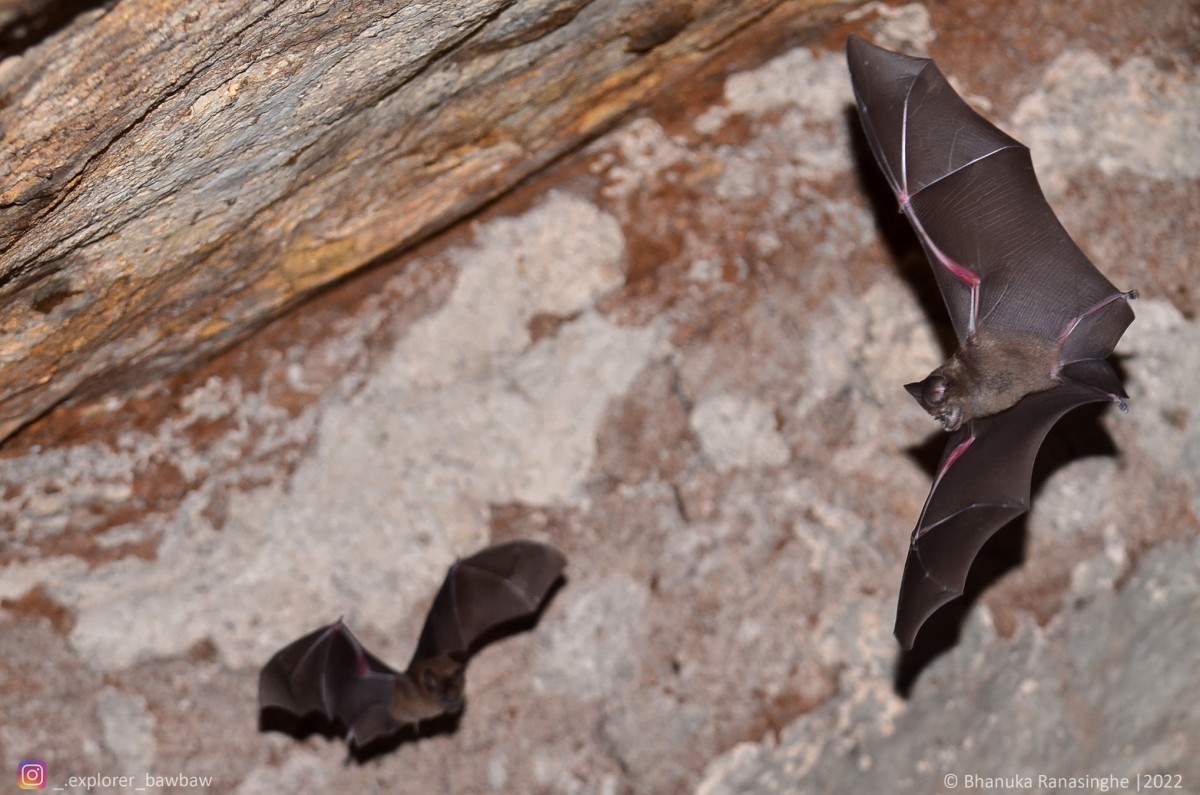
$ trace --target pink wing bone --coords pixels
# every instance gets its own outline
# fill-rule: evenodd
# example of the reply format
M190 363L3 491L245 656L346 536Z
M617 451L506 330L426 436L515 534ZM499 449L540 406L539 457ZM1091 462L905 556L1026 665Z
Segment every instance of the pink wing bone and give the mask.
M1118 292L1102 300L1070 321L1056 342L1060 351L1061 351L1072 333L1086 317L1100 311L1119 300L1134 300L1138 298L1138 290L1132 290L1124 292ZM1127 412L1127 405L1120 395L1108 393L1110 398L1122 412ZM1058 367L1059 371L1067 362L1063 362L1060 358Z
M970 433L966 439L958 444L955 448L947 457L944 463L939 469L934 479L931 494L936 491L937 486L945 474L967 451L975 441L974 429L972 425ZM931 525L923 528L919 527L911 539L911 543L915 543L921 536L938 525Z
M941 250L927 233L916 214L911 211L911 196L908 189L909 185L907 157L908 147L908 105L910 97L906 96L904 102L905 107L902 119L902 145L900 150L901 162L900 186L898 192L899 208L908 218L911 224L941 265L947 269L951 274L969 287L971 291L971 310L968 325L968 336L974 335L978 313L980 278L979 274L955 261ZM936 182L972 163L967 163L943 176Z
M1058 339L1057 344L1061 350L1070 335L1084 318L1098 311L1119 300L1134 300L1139 297L1137 289L1124 292L1119 292L1108 297L1086 310L1068 323L1065 329Z
M910 197L906 190L902 190L899 195L900 201L900 210L906 214L917 233L926 244L927 248L935 257L941 266L971 289L971 309L967 329L967 336L973 336L976 329L980 297L980 277L978 273L957 262L943 252L926 232L917 215L909 211L910 207Z

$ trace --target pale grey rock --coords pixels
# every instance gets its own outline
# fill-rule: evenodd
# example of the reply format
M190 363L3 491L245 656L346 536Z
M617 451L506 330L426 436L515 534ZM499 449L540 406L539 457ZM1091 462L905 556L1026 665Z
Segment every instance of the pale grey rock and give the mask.
M1195 109L1200 106L1200 81L1194 73L1162 71L1148 57L1135 57L1114 66L1092 51L1072 51L1061 54L1042 74L1042 88L1023 99L1013 116L1014 132L1031 150L1037 174L1048 176L1097 168L1109 177L1127 173L1164 180L1200 178L1200 132ZM1052 197L1058 186L1053 178L1042 185Z
M140 776L151 771L156 755L155 728L155 717L148 711L146 699L135 693L127 693L112 687L106 687L97 695L95 708L103 733L104 743L117 760L117 769L124 771L121 775L133 775Z
M1187 319L1169 302L1150 296L1136 302L1137 321L1130 326L1119 349L1127 354L1133 370L1129 385L1131 411L1127 418L1135 432L1123 436L1142 449L1151 463L1165 476L1200 471L1200 435L1191 429L1195 422L1190 416L1196 409L1195 395L1200 394L1200 356L1181 355L1181 351L1195 351L1200 344L1200 325ZM1158 410L1137 410L1140 401L1156 406ZM1179 420L1182 416L1188 419L1187 432L1180 433ZM1200 491L1196 504L1200 507Z
M548 693L568 695L581 700L595 700L612 697L624 691L637 668L640 644L644 641L643 618L649 596L644 585L622 577L604 579L594 587L577 589L559 620L540 629L538 640L537 683ZM592 653L597 649L604 649L602 654Z
M691 422L705 451L720 472L753 466L780 466L788 460L789 452L786 444L776 429L776 421L770 406L747 396L731 394L716 394L701 400L691 411Z
M919 2L893 6L874 0L847 13L846 19L872 19L868 24L874 42L883 47L916 55L924 55L937 35L932 25L929 8Z
M758 68L731 75L725 82L725 100L730 112L759 115L773 109L784 108L795 111L806 117L830 120L840 117L847 102L852 99L844 61L839 53L815 53L805 48L797 48L788 51Z
M238 795L256 795L269 792L327 792L336 787L337 760L333 757L337 749L325 749L325 753L316 754L311 751L292 751L280 766L261 766L252 771L234 790Z
M1190 739L1200 735L1200 716L1188 706L1200 682L1200 668L1190 664L1200 643L1195 617L1200 609L1200 544L1193 542L1155 550L1144 558L1121 590L1099 595L1044 630L1025 627L1013 641L1000 644L975 622L954 651L930 663L905 705L891 708L894 714L859 713L852 728L844 723L856 697L851 691L791 725L777 743L743 744L711 762L697 795L757 795L761 793L819 793L848 788L858 792L926 793L955 790L944 781L953 774L962 786L966 777L1124 777L1132 782L1141 773L1181 774L1185 783L1200 777L1200 763L1189 749ZM1085 792L1100 792L1100 784L1077 788Z

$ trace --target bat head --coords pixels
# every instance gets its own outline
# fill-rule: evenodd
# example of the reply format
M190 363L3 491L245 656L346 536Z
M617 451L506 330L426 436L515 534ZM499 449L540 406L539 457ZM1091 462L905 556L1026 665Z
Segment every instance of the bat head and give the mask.
M463 705L464 675L465 668L462 663L448 655L439 655L421 663L412 673L419 688L428 699L440 705L445 713L453 714L459 712Z
M954 384L942 373L935 371L922 381L904 385L905 389L916 399L919 404L941 424L945 431L956 431L962 424L965 418L960 401L955 399Z

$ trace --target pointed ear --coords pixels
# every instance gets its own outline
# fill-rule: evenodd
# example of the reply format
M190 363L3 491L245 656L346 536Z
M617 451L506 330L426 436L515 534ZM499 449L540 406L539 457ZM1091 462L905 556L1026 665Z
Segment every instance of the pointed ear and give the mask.
M920 403L922 402L923 382L915 382L904 385L904 388L910 395Z

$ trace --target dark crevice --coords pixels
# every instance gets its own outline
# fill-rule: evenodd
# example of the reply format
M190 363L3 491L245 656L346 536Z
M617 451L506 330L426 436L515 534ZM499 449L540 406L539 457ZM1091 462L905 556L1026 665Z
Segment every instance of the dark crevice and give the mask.
M17 55L38 44L58 31L70 25L79 15L98 9L110 10L118 0L24 0L0 10L0 59Z

